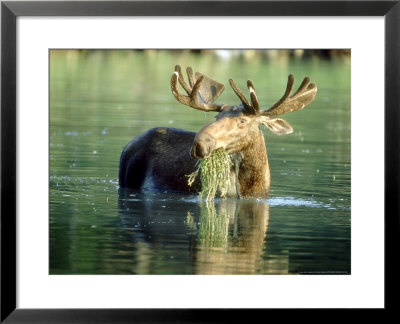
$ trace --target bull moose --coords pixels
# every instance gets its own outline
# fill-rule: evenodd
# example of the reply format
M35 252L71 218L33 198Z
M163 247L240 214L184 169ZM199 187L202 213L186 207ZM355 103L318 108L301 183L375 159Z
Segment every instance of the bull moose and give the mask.
M141 134L128 143L121 154L119 176L119 183L121 187L140 189L157 190L172 192L199 192L202 184L197 179L192 186L188 185L188 175L195 171L198 160L209 157L213 151L222 148L231 156L234 162L231 169L230 184L227 196L240 197L267 197L270 189L270 173L264 136L259 125L264 125L276 135L291 134L293 130L289 123L282 119L273 117L300 110L312 102L316 95L317 89L316 85L310 82L310 78L306 76L297 91L291 95L294 83L294 75L289 75L286 90L282 98L267 110L261 110L259 104L254 86L251 80L247 80L247 86L250 92L250 102L231 78L228 82L240 100L241 104L232 106L225 104L219 104L213 103L224 90L224 85L199 72L194 73L191 67L187 67L188 83L184 79L180 66L176 65L171 78L171 87L173 95L180 103L198 110L217 112L216 120L206 125L196 133L178 129L162 127L153 128ZM180 91L179 83L186 92L187 96Z

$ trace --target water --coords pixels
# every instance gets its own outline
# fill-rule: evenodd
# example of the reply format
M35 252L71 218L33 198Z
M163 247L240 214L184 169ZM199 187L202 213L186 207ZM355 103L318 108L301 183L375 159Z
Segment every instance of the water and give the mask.
M351 212L350 101L350 60L345 58L326 59L312 58L307 60L280 55L242 57L226 59L207 52L199 54L179 51L50 51L50 198L50 274L349 274L351 270L350 254ZM294 128L293 135L277 136L264 129L272 178L270 199L218 199L212 203L201 202L197 195L184 195L127 190L118 187L118 165L122 149L133 137L152 127L165 126L195 131L214 119L215 114L202 112L181 105L172 96L169 82L174 66L179 63L183 66L189 65L225 84L227 88L217 101L237 105L238 99L226 82L231 76L244 91L247 78L252 79L261 105L267 109L283 95L289 73L295 74L295 88L307 74L319 88L315 101L303 111L283 116Z

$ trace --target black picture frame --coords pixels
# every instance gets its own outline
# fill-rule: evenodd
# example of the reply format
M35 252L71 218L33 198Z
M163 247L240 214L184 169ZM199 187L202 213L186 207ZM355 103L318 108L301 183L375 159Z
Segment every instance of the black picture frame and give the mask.
M398 258L399 234L400 223L399 218L399 158L400 152L399 141L400 77L400 1L315 1L120 1L2 1L1 6L1 318L1 322L10 323L107 323L116 322L120 323L171 322L177 323L212 322L235 322L243 315L249 318L264 318L267 312L276 312L276 310L238 310L216 309L212 310L176 309L16 309L16 274L16 189L16 145L17 141L16 116L16 68L17 40L16 19L20 16L383 16L385 21L385 206L385 310L377 310L381 317L383 311L387 312L396 308L396 297L399 280L394 262ZM305 313L298 310L299 315Z

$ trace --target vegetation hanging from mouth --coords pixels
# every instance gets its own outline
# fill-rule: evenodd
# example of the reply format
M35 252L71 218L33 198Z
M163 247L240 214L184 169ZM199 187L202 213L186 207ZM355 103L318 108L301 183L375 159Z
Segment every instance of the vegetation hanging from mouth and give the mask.
M213 200L218 191L220 197L225 198L230 184L230 170L233 165L233 163L230 157L222 147L220 149L213 151L209 157L204 159L200 160L199 166L196 171L195 171L189 175L188 184L191 186L200 172L200 178L202 186L200 194L200 198L209 201Z

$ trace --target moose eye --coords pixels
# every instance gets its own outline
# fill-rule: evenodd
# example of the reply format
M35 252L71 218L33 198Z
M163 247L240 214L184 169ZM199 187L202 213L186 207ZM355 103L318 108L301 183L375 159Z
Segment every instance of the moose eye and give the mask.
M239 126L245 126L247 122L247 120L243 118L239 120L238 125Z

